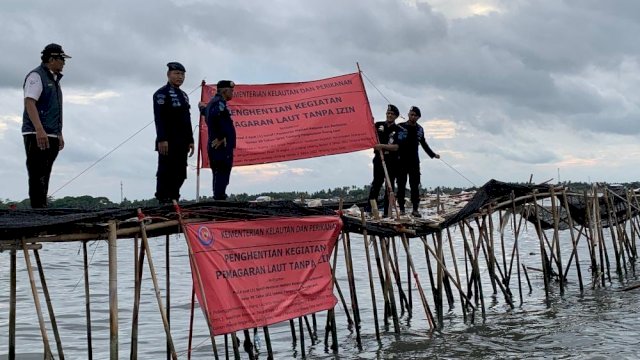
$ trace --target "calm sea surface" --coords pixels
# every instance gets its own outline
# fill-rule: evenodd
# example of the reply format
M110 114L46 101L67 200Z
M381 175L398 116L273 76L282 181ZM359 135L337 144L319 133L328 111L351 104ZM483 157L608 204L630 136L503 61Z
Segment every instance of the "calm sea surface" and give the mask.
M413 279L413 315L401 317L402 335L393 334L393 327L383 333L381 342L376 341L364 246L361 235L353 235L351 239L356 274L358 299L362 321L362 350L356 346L356 334L348 329L341 302L337 308L339 355L325 351L324 338L325 314L317 316L319 342L312 346L309 337L305 339L307 358L318 359L555 359L640 359L640 289L625 292L619 290L640 281L631 270L620 279L614 272L606 288L591 289L590 272L585 246L581 244L581 262L585 287L584 293L580 295L574 265L569 272L569 285L561 297L558 285L553 283L549 305L545 301L544 286L540 272L528 271L533 290L530 294L523 276L523 304L519 304L515 270L510 284L516 300L516 309L510 309L499 291L494 297L488 275L485 268L482 276L487 318L483 321L479 310L473 323L464 323L457 294L454 307L445 313L445 323L442 332L430 333ZM82 247L79 243L45 244L40 253L61 336L66 359L87 359ZM186 245L182 236L170 236L171 290L171 320L172 334L180 359L186 359L191 291L191 282ZM109 317L107 244L104 240L89 243L93 344L94 359L109 359ZM18 252L17 359L42 359L43 346L22 252ZM138 351L140 359L165 359L165 336L148 267L145 263L139 324ZM118 240L119 353L121 359L129 358L133 292L133 240ZM9 253L0 253L0 358L5 358L8 350ZM300 346L293 347L289 322L269 327L276 359L301 358ZM204 319L200 310L196 309L192 359L213 359ZM534 229L530 227L521 237L521 261L528 266L540 268L539 245ZM433 305L423 246L419 240L411 239L411 252L429 303ZM165 237L150 239L154 263L164 296L165 290ZM342 254L342 243L340 249L338 280L349 304L349 294ZM460 271L464 277L462 245L459 233L454 231L454 245ZM406 264L401 244L397 242L401 272L406 283ZM257 340L260 351L259 358L266 359L266 345L261 330ZM375 282L380 322L382 296L376 274ZM569 258L570 240L563 237L563 261ZM56 349L51 326L47 322L48 334L52 349ZM224 337L216 337L222 359ZM446 246L447 260L451 266L451 256ZM43 311L47 308L40 291ZM483 258L480 266L487 266Z

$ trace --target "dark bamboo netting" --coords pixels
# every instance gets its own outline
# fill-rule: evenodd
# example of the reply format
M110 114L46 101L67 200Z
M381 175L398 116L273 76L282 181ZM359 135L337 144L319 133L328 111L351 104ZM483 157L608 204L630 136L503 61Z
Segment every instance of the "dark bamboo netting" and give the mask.
M500 209L509 210L513 207L511 200L512 192L516 202L516 210L537 227L538 221L542 229L554 228L556 219L559 230L568 229L569 213L575 225L589 226L584 194L556 191L555 211L550 205L549 185L521 185L491 180L482 186L463 208L437 225L418 221L409 223L389 221L368 221L363 225L361 219L343 215L344 231L362 233L366 230L368 234L380 236L395 236L404 231L410 237L430 234L481 214L491 207L493 212L501 204ZM137 208L116 208L96 211L76 209L0 210L0 240L18 240L25 237L60 234L87 233L104 233L106 223L110 220L117 220L120 228L137 226ZM290 201L277 201L253 203L214 201L179 205L184 219L215 220L246 220L262 218L291 217L299 217L319 215L336 215L336 207L327 206L310 208ZM600 188L597 207L591 202L589 213L599 215L598 220L602 227L606 227L624 222L631 216L637 216L639 212L637 207L627 205L625 190ZM178 219L173 205L141 208L144 215L153 222ZM155 235L179 232L179 227ZM535 191L538 195L534 204L532 195ZM564 205L565 193L568 212Z
M480 212L480 210L491 204L496 204L510 200L512 191L516 198L530 194L536 189L543 190L548 189L548 186L532 185L522 185L502 182L492 179L478 189L476 193L473 197L459 212L445 220L439 227L443 229L471 217Z
M601 223L602 227L609 227L623 222L629 220L629 215L633 217L638 215L638 208L628 203L625 189L604 187L600 189L602 193L599 193L597 206L591 205L587 213L587 207L584 195L576 194L571 194L567 195L567 201L569 210L573 221L580 225L589 226L589 222L587 214L591 214L592 220L597 213L598 217L597 221Z
M0 210L0 240L12 240L41 235L84 233L104 233L104 226L110 220L116 220L122 222L121 226L136 226L137 208L117 208L97 211L77 209L43 209L21 210ZM310 208L288 201L277 201L257 203L239 202L213 202L206 202L180 205L181 212L186 219L194 218L206 220L244 220L274 217L299 217L319 215L336 215L335 211L328 208ZM178 218L176 211L172 205L167 206L147 207L141 209L145 217L154 221L174 220Z

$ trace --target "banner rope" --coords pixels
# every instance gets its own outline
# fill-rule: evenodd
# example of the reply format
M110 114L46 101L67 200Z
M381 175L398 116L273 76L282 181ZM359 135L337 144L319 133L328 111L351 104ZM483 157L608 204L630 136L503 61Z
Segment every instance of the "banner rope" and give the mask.
M65 183L50 194L51 197L61 190L81 176L96 165L118 149L119 148L130 140L149 126L149 125L153 124L155 120L148 123L134 133L108 152L86 168L74 177ZM190 95L196 90L202 86L199 85L187 94Z

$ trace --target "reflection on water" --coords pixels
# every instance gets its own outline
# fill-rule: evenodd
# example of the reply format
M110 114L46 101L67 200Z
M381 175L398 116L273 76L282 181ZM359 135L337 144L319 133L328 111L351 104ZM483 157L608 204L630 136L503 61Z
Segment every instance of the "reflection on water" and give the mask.
M378 343L375 334L365 254L360 237L355 235L351 237L362 329L362 350L356 347L356 332L348 330L342 304L338 303L339 359L525 359L537 358L638 359L637 336L640 332L640 289L627 292L619 291L621 283L615 280L607 289L592 290L589 280L585 284L585 293L580 295L574 269L569 272L569 284L563 297L554 283L549 306L546 305L542 279L536 272L529 272L534 291L530 295L523 276L524 304L513 309L506 305L500 293L494 296L487 275L482 275L487 315L484 322L478 310L474 323L464 323L457 294L454 307L445 313L443 330L431 333L413 281L413 315L401 318L402 335L394 335L392 323L384 330L379 282L376 278L379 319L383 328L382 342ZM40 253L53 303L66 357L70 359L84 359L87 355L82 252L81 245L73 243L45 244ZM172 335L180 358L186 359L191 289L191 278L184 239L177 235L171 237L171 319ZM91 309L94 359L106 359L109 355L109 320L107 250L106 241L90 242ZM42 359L42 342L23 258L18 252L18 297L16 345L19 359ZM165 337L148 268L145 266L139 322L138 349L141 359L165 358ZM118 246L119 349L121 358L129 358L133 292L133 241L120 239ZM8 342L9 253L0 253L0 354L6 354ZM293 347L289 323L269 327L276 359L301 357L299 345ZM201 312L196 309L192 359L212 359L211 346ZM319 342L315 346L305 339L307 357L317 359L337 358L325 350L324 340L326 320L325 313L317 316ZM433 305L422 244L412 240L413 259L429 302ZM540 267L537 239L526 233L521 239L521 259L527 266ZM165 283L165 237L150 240L163 295ZM337 277L349 304L346 272L339 270ZM262 359L267 357L264 336L260 330L257 337ZM589 279L587 256L583 254L581 261L584 277ZM399 250L401 272L406 281L406 261ZM55 344L51 326L47 323L48 333L54 353ZM511 287L518 302L515 269ZM637 281L635 274L629 273L622 283ZM216 340L221 352L224 338L217 336ZM458 262L462 277L464 273L464 263ZM41 295L43 311L47 308Z

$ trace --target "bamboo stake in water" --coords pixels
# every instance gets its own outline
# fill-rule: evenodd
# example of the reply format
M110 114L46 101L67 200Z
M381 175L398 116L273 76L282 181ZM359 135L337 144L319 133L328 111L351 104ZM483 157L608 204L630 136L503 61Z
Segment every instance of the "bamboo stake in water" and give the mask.
M195 272L195 278L203 301L201 305L204 310L205 318L209 332L210 337L215 360L219 359L215 338L215 336L209 316L209 311L205 293L201 277L190 241L187 237L187 232L180 209L176 200L173 200L173 204L177 211L178 219L182 233L184 234L187 245L192 272Z
M415 281L416 285L418 288L419 295L423 304L423 307L431 330L434 330L433 318L426 298L419 279L418 274L415 268L410 251L408 241L406 235L403 233L401 238L407 255L407 260L411 271L412 271Z
M391 308L390 308L393 319L394 329L395 333L400 333L400 329L396 305L395 300L394 291L392 283L392 276L390 268L390 259L388 251L388 239L381 237L380 245L382 252L382 259L384 264L386 281L385 282L385 286L388 298L389 299Z
M558 270L560 287L560 292L561 296L564 295L564 288L565 280L563 276L563 268L561 256L561 252L559 236L559 220L560 212L556 203L557 200L554 188L553 186L550 187L551 199L551 204L553 221L554 231L553 239L557 254L556 257L556 261ZM568 213L567 216L571 216Z
M109 283L110 335L110 360L118 360L118 308L117 285L117 229L115 221L111 220L108 224L109 229L108 236Z
M170 289L170 235L168 234L166 235L165 254L165 261L166 283L166 309L167 325L170 332L171 327L170 304L171 304ZM171 348L170 349L169 339L167 339L167 346L166 348L167 360L169 360Z
M16 269L17 261L16 252L15 248L10 250L10 279L9 322L9 345L8 358L11 360L15 360L15 346L16 324L16 286L17 282Z
M535 210L534 212L536 219L536 228L538 235L539 239L540 253L541 258L543 275L545 291L545 298L548 306L549 304L549 275L547 270L546 252L544 246L543 235L543 231L541 227L536 194L537 193L533 192L533 205Z
M168 320L163 303L162 298L159 287L156 273L152 257L151 250L149 246L145 226L144 221L140 221L140 229L144 250L145 251L154 288L158 306L164 327L166 335L172 358L175 360L177 360L177 355L173 343L172 338L169 327Z
M134 301L132 315L131 347L130 350L130 359L137 359L138 330L138 325L141 291L141 283L144 266L145 248L145 244L141 242L139 254L136 260L134 282ZM138 249L137 245L134 249ZM137 244L137 237L135 241Z
M605 187L603 190L603 198L605 202L605 209L607 213L607 219L609 226L610 233L612 244L614 249L614 253L616 264L616 273L620 276L622 275L621 258L621 251L623 250L618 248L617 237L614 231L614 220L612 215L612 211L609 199L607 188Z
M524 304L523 303L522 287L521 280L520 265L519 248L518 244L519 236L518 230L516 222L516 211L515 194L512 190L510 195L512 204L512 221L514 236L514 243L513 250L511 256L510 268L508 278L512 277L511 276L511 269L513 265L514 255L515 251L516 264L518 281L518 286L520 305Z
M580 291L582 294L584 290L583 287L580 264L577 247L577 241L574 232L574 225L571 212L568 203L566 189L563 189L562 193L563 199L564 207L567 213L567 219L568 223L573 246L572 255L574 255L576 260L576 268L579 284ZM566 277L566 275L563 276Z
M600 256L601 266L606 266L606 274L609 281L611 283L610 265L607 247L604 237L604 233L601 216L601 212L599 204L598 190L594 186L593 190L594 196L594 211L596 222L596 229L598 234L600 249ZM605 287L605 273L603 270L602 275L602 286Z
M359 309L357 297L357 293L355 285L354 272L353 272L350 242L350 238L347 232L342 232L342 241L344 249L344 255L350 294L351 302L355 323L356 337L356 341L358 348L362 348L362 343L360 333L360 322Z
M58 329L53 307L51 301L45 277L38 250L36 249L33 250L40 278L41 284L51 323L53 333L56 341L58 356L60 360L64 360L64 355L61 342L60 335Z
M371 259L369 247L369 242L366 227L366 222L364 212L361 208L361 221L363 229L363 233L364 243L367 265L367 269L368 273L371 296L374 321L377 342L381 340L380 336L378 316L377 311L377 307L375 291L371 263Z
M454 249L452 238L452 235L449 228L447 228L447 234L451 255L452 260L454 267L457 284L461 284L459 272L456 255ZM462 307L463 320L466 324L467 318L468 304L464 299L464 294L461 288L459 288L459 294Z

